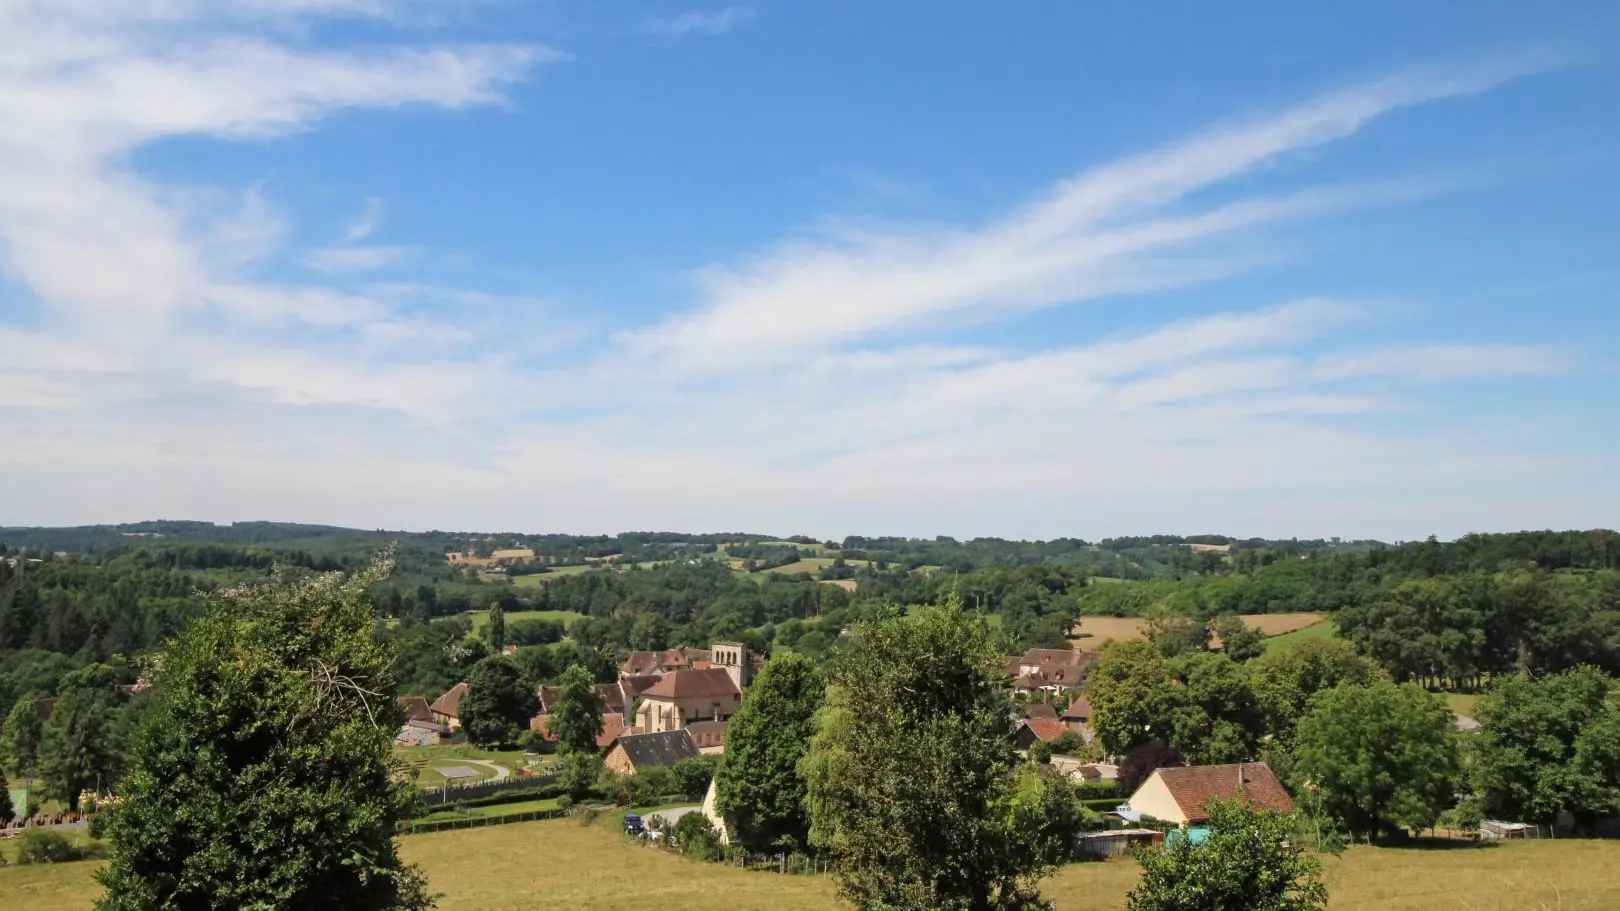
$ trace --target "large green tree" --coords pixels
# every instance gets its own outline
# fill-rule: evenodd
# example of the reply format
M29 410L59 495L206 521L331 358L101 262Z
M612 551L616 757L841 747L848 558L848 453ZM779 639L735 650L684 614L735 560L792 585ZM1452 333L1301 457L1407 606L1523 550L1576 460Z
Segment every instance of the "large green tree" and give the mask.
M131 769L120 785L122 801L109 824L111 859L98 878L107 889L99 911L154 911L171 908L304 909L420 909L432 905L419 871L399 861L393 839L395 824L405 813L410 787L391 765L398 714L388 652L374 637L374 610L367 593L387 570L383 564L347 580L337 573L218 594L203 615L165 649L157 678L159 699L134 740Z
M1213 626L1215 634L1220 637L1222 651L1234 661L1243 662L1251 660L1261 655L1264 651L1264 635L1258 630L1247 625L1240 616L1233 614L1226 614L1215 619Z
M43 733L43 723L39 716L37 704L43 696L37 693L28 693L17 701L6 718L4 730L0 735L0 762L9 767L21 777L31 777L38 769L40 743Z
M1307 638L1288 646L1268 651L1249 664L1250 678L1269 732L1283 745L1291 744L1295 726L1308 710L1313 696L1343 683L1365 685L1388 677L1374 661L1359 654L1349 642L1334 638Z
M501 746L513 744L539 709L537 693L511 661L498 654L483 659L473 666L467 678L468 688L460 703L460 722L470 741L481 746Z
M1321 911L1327 904L1327 890L1320 878L1320 862L1299 844L1294 817L1255 809L1243 802L1214 800L1209 803L1208 838L1199 843L1182 836L1164 850L1143 851L1135 855L1142 868L1141 879L1128 897L1127 911Z
M1167 676L1166 662L1158 648L1146 641L1124 642L1115 641L1105 644L1087 675L1087 696L1093 711L1091 725L1106 754L1121 755L1155 740L1168 741L1168 729L1155 730L1164 718L1158 701L1162 685Z
M39 749L39 766L45 794L75 808L83 792L109 789L122 763L114 742L113 729L123 698L117 687L117 674L105 665L92 665L67 675L50 717L44 724Z
M1257 753L1265 725L1246 668L1220 653L1194 651L1166 660L1156 646L1147 642L1113 643L1107 645L1088 675L1088 696L1093 709L1092 724L1106 753L1119 756L1150 742L1163 741L1183 754L1192 762L1203 764L1249 760Z
M1320 694L1297 728L1292 775L1296 790L1312 808L1341 823L1349 833L1370 840L1429 827L1454 800L1459 763L1458 750L1450 713L1443 701L1414 684L1399 685L1385 681L1366 686L1344 684Z
M841 895L860 908L926 911L1040 907L1036 884L1053 862L1041 849L1047 833L1017 807L1043 803L1020 791L1022 764L1014 753L1011 711L998 686L1000 662L981 623L953 597L945 605L914 608L911 613L858 624L851 635L852 646L832 659L827 696L804 764L812 841L833 854Z
M1590 826L1613 804L1611 795L1620 790L1620 781L1610 776L1614 768L1605 757L1612 756L1613 747L1604 742L1617 724L1609 718L1618 711L1613 704L1614 681L1596 668L1583 667L1537 680L1520 674L1502 680L1477 705L1481 729L1474 739L1472 772L1486 812L1493 817L1552 823L1561 812L1569 812L1580 822Z
M557 738L558 752L565 755L571 753L594 754L597 749L596 741L603 731L602 709L604 700L593 688L593 680L589 671L581 666L575 665L567 670L560 679L560 693L548 722L548 732Z
M485 635L491 651L495 655L501 654L507 639L506 631L505 612L499 604L494 604L488 609L487 622L485 629Z
M808 838L809 820L804 807L805 784L798 767L814 732L815 716L823 701L825 685L815 665L802 656L789 653L772 658L746 692L739 709L728 723L725 760L716 775L717 806L735 825L737 836L743 844L802 849Z

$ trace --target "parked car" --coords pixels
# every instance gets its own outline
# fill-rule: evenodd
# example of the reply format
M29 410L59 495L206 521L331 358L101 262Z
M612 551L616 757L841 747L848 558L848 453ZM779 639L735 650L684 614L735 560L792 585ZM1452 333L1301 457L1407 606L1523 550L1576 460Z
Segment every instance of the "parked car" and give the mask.
M639 837L645 834L646 830L642 817L637 814L631 813L627 813L624 818L623 830L625 834Z

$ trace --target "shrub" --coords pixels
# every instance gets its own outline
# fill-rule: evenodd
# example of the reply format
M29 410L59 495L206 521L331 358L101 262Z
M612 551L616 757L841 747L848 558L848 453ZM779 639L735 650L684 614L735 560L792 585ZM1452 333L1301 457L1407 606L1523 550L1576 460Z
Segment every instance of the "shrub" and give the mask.
M18 854L18 864L44 864L69 862L81 859L86 852L76 846L64 835L35 826L30 826L24 832Z
M696 799L704 796L714 776L716 767L716 757L708 756L686 758L678 762L673 769L677 789L688 797Z
M675 842L684 854L699 860L712 861L724 857L724 847L720 843L717 832L706 816L698 812L689 812L679 818L674 827Z
M1066 731L1051 742L1050 746L1053 752L1060 754L1069 755L1077 754L1084 750L1086 745L1083 738L1079 733L1072 731Z
M1033 761L1042 764L1049 764L1052 757L1052 748L1045 741L1037 740L1028 748L1028 757Z
M678 789L674 770L667 767L653 767L640 772L630 778L628 784L633 804L640 806L655 806L662 796L676 792Z
M104 808L89 817L88 826L88 833L92 839L100 840L105 837L107 826L110 821L111 811Z
M565 794L557 798L557 804L558 808L567 811L575 804L573 798Z
M547 755L555 752L555 744L547 739L538 731L528 730L519 735L517 743L520 749L526 752Z

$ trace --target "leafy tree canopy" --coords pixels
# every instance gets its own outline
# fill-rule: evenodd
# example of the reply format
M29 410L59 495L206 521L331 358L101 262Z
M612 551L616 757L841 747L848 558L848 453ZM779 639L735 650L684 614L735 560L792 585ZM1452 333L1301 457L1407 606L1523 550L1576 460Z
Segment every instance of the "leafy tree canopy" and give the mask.
M469 740L479 746L501 746L514 744L531 719L540 710L536 689L526 681L517 667L503 656L492 655L474 665L467 679L468 688L460 703L460 720Z
M1583 667L1537 680L1520 674L1503 679L1479 703L1477 715L1482 728L1474 740L1472 772L1487 814L1497 818L1543 822L1566 811L1588 824L1610 805L1620 788L1620 779L1612 778L1614 746L1608 735L1615 731L1614 680L1595 668Z
M725 760L717 774L717 807L734 822L738 839L746 844L801 849L807 842L810 825L804 806L806 788L799 766L814 732L815 716L822 703L826 686L815 666L805 657L790 653L772 658L749 687L738 709L728 723Z
M1009 805L1019 803L1021 765L1012 749L1012 718L999 688L1000 664L981 623L953 598L943 605L861 624L853 631L853 646L833 660L826 703L818 716L817 731L803 763L814 841L833 854L841 894L858 907L939 911L1038 907L1037 881L1051 869L1051 858L1039 849L1042 825L1013 825L1011 820L1027 821Z
M1127 911L1323 911L1327 904L1327 890L1320 878L1320 862L1299 845L1294 817L1255 809L1244 802L1215 800L1209 804L1209 837L1199 845L1184 836L1162 851L1145 851L1136 855L1143 875L1128 897Z
M375 640L373 608L365 590L387 570L380 566L348 579L332 573L293 583L221 592L204 615L165 651L157 679L160 698L134 740L131 769L121 783L122 802L109 825L112 857L98 878L107 889L100 911L154 911L159 908L420 909L431 905L420 873L397 858L393 827L404 814L410 786L391 772L393 737L399 721L387 651Z
M1293 771L1295 790L1310 807L1341 823L1353 835L1372 839L1429 827L1454 800L1459 759L1450 713L1442 700L1413 684L1399 685L1385 681L1366 686L1344 684L1320 694L1298 726Z
M592 687L593 679L584 667L575 666L566 671L560 681L561 691L548 722L549 732L557 736L558 752L562 754L578 753L590 755L596 752L596 741L603 729L602 711L603 699Z

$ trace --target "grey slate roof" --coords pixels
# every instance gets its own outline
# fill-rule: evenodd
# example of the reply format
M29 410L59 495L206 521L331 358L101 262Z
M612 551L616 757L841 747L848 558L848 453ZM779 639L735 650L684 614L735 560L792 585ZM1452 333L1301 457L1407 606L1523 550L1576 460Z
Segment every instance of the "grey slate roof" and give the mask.
M700 756L700 752L688 731L682 729L655 733L621 735L617 740L617 747L623 748L632 766L639 771L646 768L673 766L682 759Z

